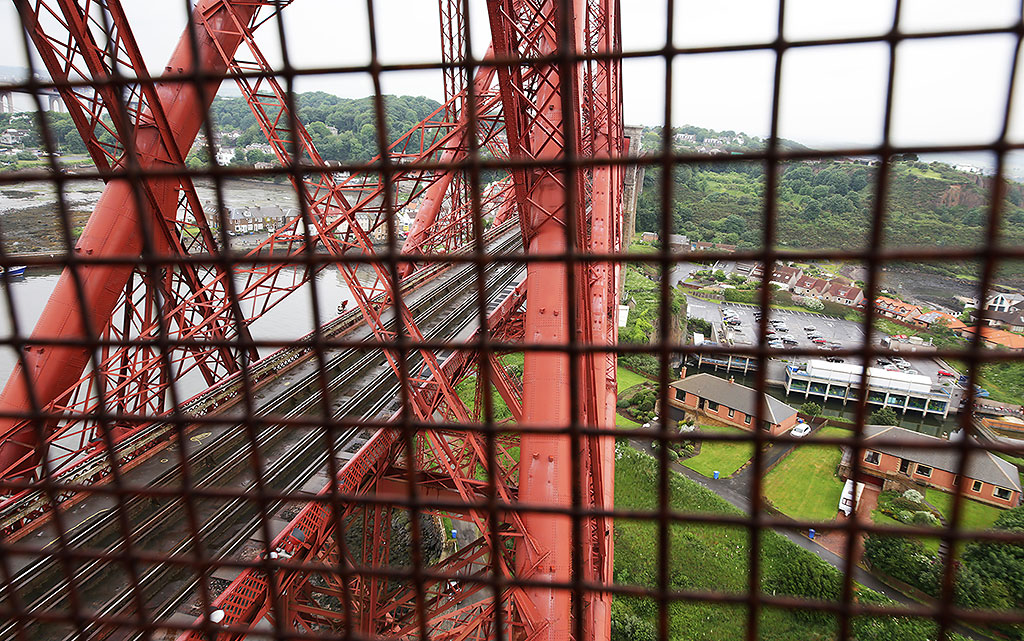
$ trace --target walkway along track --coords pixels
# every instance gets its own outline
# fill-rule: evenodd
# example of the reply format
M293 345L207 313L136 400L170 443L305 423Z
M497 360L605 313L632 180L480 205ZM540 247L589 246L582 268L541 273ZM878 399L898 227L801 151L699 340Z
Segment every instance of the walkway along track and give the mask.
M106 617L133 612L138 597L146 604L150 621L168 616L192 593L198 580L191 568L173 563L140 568L140 594L124 589L129 582L121 564L94 560L81 563L75 573L76 590L87 598L86 608ZM380 350L352 349L341 350L326 364L333 416L379 416L394 411L399 387ZM266 462L263 477L267 489L280 492L298 492L309 484L318 489L325 483L326 452L323 429L264 428L259 437L259 449ZM245 432L228 425L190 439L190 460L197 487L245 486L253 481ZM187 558L193 542L187 530L184 507L179 501L139 497L126 501L136 548ZM261 517L254 501L203 501L196 508L203 525L201 533L207 556L220 560L235 554L258 532ZM459 266L439 290L441 296L424 296L416 311L426 321L422 327L429 338L452 337L474 325L479 311L473 286L453 287L449 284L475 278L474 265ZM21 565L13 582L23 602L32 611L66 612L67 587L63 569L57 559L46 557ZM110 510L116 498L99 494L76 508L81 511L94 510L68 535L71 547L114 554L125 549L117 519L97 518ZM320 406L320 386L315 377L306 377L300 385L291 386L259 407L259 413L292 417L315 412ZM521 277L521 265L507 264L488 269L488 292L504 297ZM342 463L353 455L372 435L355 427L336 437L335 450ZM178 466L153 458L139 468L169 467L152 478L148 487L171 486L180 483ZM60 638L69 626L39 626L31 632L32 638ZM117 638L117 629L86 628L87 638ZM518 239L512 234L497 241L497 252ZM12 625L0 626L0 639L13 634ZM419 357L410 358L410 367L415 367Z

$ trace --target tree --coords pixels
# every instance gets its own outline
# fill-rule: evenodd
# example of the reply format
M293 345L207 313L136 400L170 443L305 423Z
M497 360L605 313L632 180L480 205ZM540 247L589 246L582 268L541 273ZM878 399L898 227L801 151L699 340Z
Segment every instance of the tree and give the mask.
M866 170L861 169L852 174L849 185L850 189L858 192L866 186L868 181L868 175Z
M1024 545L999 542L981 542L968 545L964 553L964 561L979 578L982 585L988 590L999 591L1001 583L1017 605L1024 604ZM1024 507L1017 507L1002 513L993 526L997 530L1020 533L1024 531Z
M888 425L895 426L899 424L899 418L895 412L895 411L888 407L884 407L872 412L870 416L870 423L877 425Z
M821 405L815 402L806 402L801 406L800 411L802 413L809 416L814 417L821 415L822 411Z

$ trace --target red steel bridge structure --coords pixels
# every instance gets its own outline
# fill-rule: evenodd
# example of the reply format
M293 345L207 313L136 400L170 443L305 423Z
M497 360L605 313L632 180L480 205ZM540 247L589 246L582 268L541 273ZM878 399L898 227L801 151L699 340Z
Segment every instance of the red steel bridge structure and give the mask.
M176 50L159 74L150 75L120 0L14 0L29 38L107 184L0 398L0 475L5 485L2 506L23 505L41 492L49 498L4 527L7 540L17 541L98 487L122 487L124 472L188 434L204 417L184 414L173 381L200 376L210 386L235 379L243 401L251 393L258 354L249 326L328 266L337 266L373 339L363 345L381 349L401 386L402 410L381 420L372 437L343 465L331 465L331 480L268 545L264 560L245 568L220 595L203 594L216 614L182 627L182 638L242 639L253 628L298 634L332 631L358 638L530 639L609 638L612 570L611 514L614 476L614 439L599 432L614 427L616 384L615 344L620 268L610 256L622 248L625 139L622 120L618 1L614 0L486 0L491 43L486 58L469 64L466 7L458 0L439 0L445 101L440 109L390 143L382 132L381 155L343 180L324 162L295 110L288 78L272 66L256 42L259 31L274 30L291 0L199 0ZM299 196L300 213L245 256L221 250L212 219L224 213L205 211L184 161L199 133L211 134L207 112L221 82L236 82L284 172ZM514 297L486 316L486 328L459 347L426 339L399 289L433 264L500 260L483 252L489 228L516 226L526 278ZM473 524L481 537L429 567L415 556L412 571L388 568L392 512L410 510ZM417 212L399 254L373 243L382 232L398 248L394 212ZM513 414L514 426L495 424L488 390L493 385ZM497 358L510 351L525 351L521 380ZM476 375L476 403L469 410L455 387ZM168 436L147 438L156 423L171 420L179 427ZM354 516L364 525L357 545L342 534ZM505 177L484 190L482 170L500 171ZM488 578L452 582L451 576Z

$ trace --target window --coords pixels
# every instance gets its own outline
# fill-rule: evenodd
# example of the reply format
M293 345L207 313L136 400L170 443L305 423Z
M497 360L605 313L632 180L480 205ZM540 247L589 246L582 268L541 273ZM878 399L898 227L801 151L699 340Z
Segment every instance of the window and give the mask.
M982 481L976 480L975 480L972 485L972 491L975 492L981 492L983 485L984 485Z
M734 410L730 408L728 411L728 417L733 419L735 412Z
M1000 487L996 487L993 493L995 497L1004 500L1010 500L1012 493L1010 490Z
M870 450L865 453L864 460L865 462L874 465L878 465L880 460L880 453L876 451L870 451Z
M708 411L717 412L719 408L719 404L715 402L711 401L707 401L707 407Z
M924 465L918 464L916 468L916 473L921 476L926 477L930 477L932 472L932 468Z
M751 416L749 415L745 415L744 418L744 423L748 425L751 423Z

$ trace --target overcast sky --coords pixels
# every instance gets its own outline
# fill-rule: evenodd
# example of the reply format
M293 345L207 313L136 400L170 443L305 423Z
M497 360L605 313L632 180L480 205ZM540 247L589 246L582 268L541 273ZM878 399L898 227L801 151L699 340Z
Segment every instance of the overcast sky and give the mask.
M897 144L986 143L998 136L1015 42L1009 35L908 42L898 46L893 138ZM821 147L880 142L889 59L886 44L794 49L784 55L780 136ZM760 136L769 133L774 56L770 51L680 56L673 62L673 124L693 124L715 129L730 129ZM283 12L291 60L298 67L362 64L369 60L369 28L364 1L297 0ZM674 44L682 46L769 42L775 37L778 5L764 0L677 1ZM893 0L791 0L786 7L785 36L789 39L876 35L891 28ZM439 60L438 9L434 0L375 0L379 54L384 63ZM1011 0L905 0L900 25L905 32L1005 26L1017 20L1017 3ZM181 33L186 13L183 0L123 0L151 70L160 70ZM661 58L628 61L624 69L626 122L658 126L663 121L665 63ZM665 0L622 0L622 43L625 51L654 51L664 45L666 18ZM442 97L439 74L401 72L384 77L384 92ZM16 16L10 2L0 4L0 64L25 65ZM303 80L297 90L321 89L352 98L373 93L369 78L362 74L345 77L312 77ZM489 41L484 1L470 2L475 52L481 56ZM261 28L260 41L271 60L280 60L277 30L271 22ZM1012 130L1015 139L1024 138L1024 106Z

